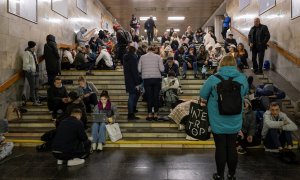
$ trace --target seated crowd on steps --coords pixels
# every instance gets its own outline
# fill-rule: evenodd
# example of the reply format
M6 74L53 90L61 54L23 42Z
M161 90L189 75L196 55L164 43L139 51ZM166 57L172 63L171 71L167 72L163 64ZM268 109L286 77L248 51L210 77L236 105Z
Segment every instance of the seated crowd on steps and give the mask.
M76 49L65 49L61 61L54 36L50 34L46 37L47 42L44 47L44 55L49 87L47 91L49 109L57 126L57 133L53 141L53 148L55 156L58 160L58 164L62 164L62 160L67 160L69 166L84 163L82 159L88 156L90 147L95 150L102 150L105 140L105 125L110 117L115 121L118 115L116 106L112 105L107 91L100 92L92 82L88 81L83 77L79 77L77 91L68 92L59 76L62 69L68 69L87 70L86 75L94 75L91 70L96 69L114 70L118 66L123 66L126 90L128 94L128 120L138 120L137 113L137 106L138 100L143 93L146 101L148 114L146 120L156 122L159 118L159 108L165 104L171 111L169 118L173 119L177 124L184 124L191 99L181 104L177 97L180 92L179 75L183 81L188 78L187 71L192 70L195 79L199 79L199 73L204 81L208 78L204 86L214 78L211 74L221 73L220 63L224 58L229 56L233 58L236 65L236 73L245 79L247 78L242 69L249 68L247 61L248 53L243 44L233 40L233 35L229 33L229 38L225 40L225 49L218 41L212 31L206 33L200 28L193 32L190 25L180 39L176 32L165 33L161 41L161 47L157 45L151 40L148 46L142 42L137 32L132 28L129 33L119 25L114 25L115 34L111 34L107 31L100 31L89 40L82 35L87 31L83 26L75 37L78 45ZM245 148L263 139L266 147L272 150L282 150L286 143L288 150L292 148L290 131L298 129L280 109L276 103L272 103L267 108L263 116L263 134L257 132L256 121L252 108L253 92L248 91L244 105L243 120L242 126L234 139L238 137L238 152L245 153ZM36 105L41 105L37 95L37 82L39 74L37 57L35 53L36 43L30 40L23 56L23 69L30 86L30 100ZM92 126L93 144L87 139L85 131L88 127L86 113L105 112L107 118L101 122L94 122ZM66 152L64 146L68 142L74 145L75 132L78 133L76 141L79 141L80 147L70 147ZM251 76L247 80L243 81L247 86L252 87ZM205 93L200 94L201 98L208 100ZM66 137L61 140L60 136Z

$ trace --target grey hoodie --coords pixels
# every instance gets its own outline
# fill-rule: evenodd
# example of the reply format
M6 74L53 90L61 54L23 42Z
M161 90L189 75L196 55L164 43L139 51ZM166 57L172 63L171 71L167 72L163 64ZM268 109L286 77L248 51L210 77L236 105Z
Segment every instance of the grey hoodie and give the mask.
M86 39L85 41L83 34L88 30L86 28L82 27L81 26L80 30L76 35L77 41L79 45L80 46L84 46L86 42Z
M295 131L298 129L296 124L291 120L288 117L285 113L281 112L280 112L277 120L274 116L272 116L270 111L269 110L265 112L263 116L264 120L264 123L262 131L262 136L264 139L267 134L269 129L281 129L285 131ZM286 119L289 123L285 125L284 124L283 120L285 120Z

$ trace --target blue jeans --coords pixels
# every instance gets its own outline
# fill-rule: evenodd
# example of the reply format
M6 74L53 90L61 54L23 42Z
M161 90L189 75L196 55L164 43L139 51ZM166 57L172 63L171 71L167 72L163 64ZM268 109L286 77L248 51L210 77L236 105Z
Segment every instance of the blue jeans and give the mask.
M192 63L194 74L198 74L198 67L197 62L192 62ZM183 73L185 76L188 68L187 62L183 62Z
M281 131L280 133L279 129L269 129L264 141L264 144L266 148L271 149L278 149L279 147L283 147L287 144L288 145L292 145L292 139L291 132L289 131Z
M92 126L92 133L93 141L91 142L96 143L100 143L105 144L106 140L106 130L105 123L101 122L103 123L93 123Z
M129 93L128 104L128 114L130 114L134 113L135 108L136 108L139 96L138 97L137 92L133 93Z

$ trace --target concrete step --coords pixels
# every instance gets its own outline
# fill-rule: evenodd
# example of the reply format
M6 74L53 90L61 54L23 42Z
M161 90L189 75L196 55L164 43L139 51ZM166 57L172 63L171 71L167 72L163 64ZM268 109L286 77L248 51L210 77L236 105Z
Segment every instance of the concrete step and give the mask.
M126 137L137 138L135 137L144 138L158 138L162 137L163 138L167 138L172 137L170 138L186 137L186 136L185 132L181 132L176 129L178 128L151 128L153 127L147 128L138 128L134 127L130 128L121 128L122 135L125 139ZM54 126L52 127L38 127L40 128L32 127L19 127L11 128L9 133L5 136L9 138L25 136L28 137L40 137L46 132L51 130L55 127ZM88 129L88 135L91 136L90 133L90 129Z
M124 89L113 89L108 87L110 86L96 85L97 89L101 92L102 90L106 90L108 91L110 96L111 96L115 94L120 94L129 96L128 95L126 91L124 86ZM203 86L201 85L196 85L198 86L193 89L191 88L186 88L182 89L184 93L181 95L189 94L199 94L200 88ZM69 92L72 91L77 91L77 86L68 86L66 87ZM38 90L39 94L47 96L47 91L46 89ZM178 94L180 95L182 94Z
M184 92L183 94L179 94L179 98L182 99L199 99L199 89L196 93L196 89L194 93L190 93ZM115 101L117 101L121 100L126 101L128 100L128 96L127 94L113 93L109 93L110 98ZM40 90L39 93L42 96L47 96L47 94L46 90ZM141 98L140 99L141 101Z
M88 79L86 80L91 81L96 85L105 84L115 85L113 84L125 84L124 78L120 77L117 78L113 80L109 77L108 77L104 79L102 77L102 79L97 76L90 76L86 78ZM198 84L203 84L204 82L204 80L198 79L194 79L193 77L189 79L182 80L180 76L179 79L181 85ZM61 79L68 80L73 80L73 84L77 85L78 84L77 79L78 81L78 76L61 76Z
M136 122L120 121L118 119L118 122L120 126L120 128L177 128L178 126L177 124L168 122L144 122L134 121ZM26 121L10 122L9 127L12 128L38 128L36 127L45 128L53 128L55 127L53 122L49 121L32 120L30 121ZM92 120L89 120L88 125L88 127L91 127L92 123Z

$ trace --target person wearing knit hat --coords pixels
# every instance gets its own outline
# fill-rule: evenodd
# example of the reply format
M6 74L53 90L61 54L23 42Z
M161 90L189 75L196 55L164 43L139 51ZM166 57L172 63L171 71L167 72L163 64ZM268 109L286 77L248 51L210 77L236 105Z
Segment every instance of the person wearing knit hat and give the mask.
M249 99L245 98L244 100L244 104L243 119L242 128L238 134L237 142L238 148L237 146L237 151L239 154L243 154L247 153L246 148L250 146L252 146L259 145L261 140L261 139L256 136L255 137L256 129L256 117L254 112L253 112L251 103Z
M23 60L23 69L25 77L28 82L30 89L30 98L29 98L33 103L33 105L43 105L39 102L38 98L37 93L37 83L39 78L38 77L38 73L39 69L37 57L35 52L36 48L36 43L33 41L28 41L28 47L26 48L22 58ZM26 88L26 86L23 87Z

